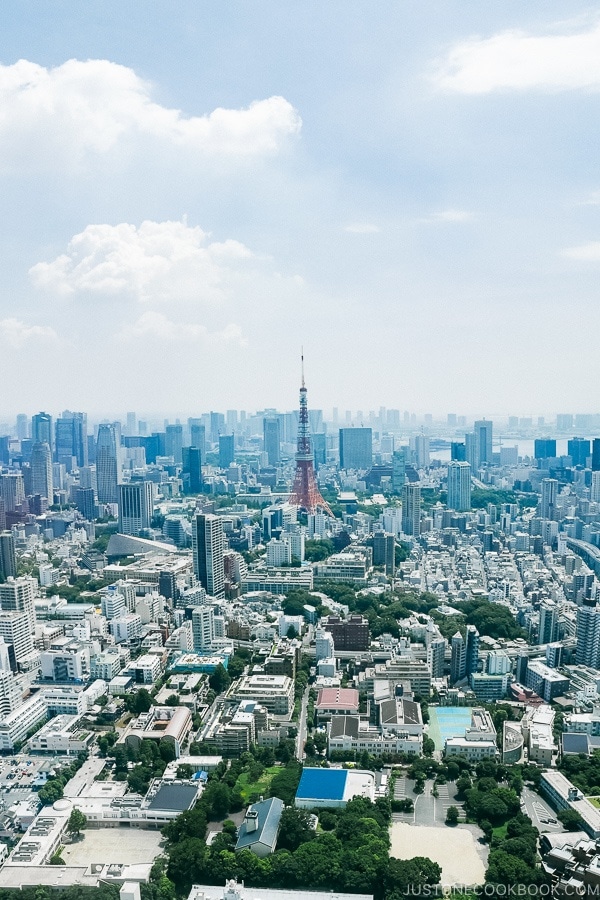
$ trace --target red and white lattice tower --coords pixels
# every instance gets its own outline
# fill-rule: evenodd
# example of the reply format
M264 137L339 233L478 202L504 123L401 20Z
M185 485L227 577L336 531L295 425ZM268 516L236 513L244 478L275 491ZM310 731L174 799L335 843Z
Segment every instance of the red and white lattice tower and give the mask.
M304 379L304 362L302 354L302 378L300 392L300 401L295 476L289 503L296 505L308 513L313 514L321 511L333 517L331 509L320 493L314 474L312 444L310 433L307 400L307 391Z

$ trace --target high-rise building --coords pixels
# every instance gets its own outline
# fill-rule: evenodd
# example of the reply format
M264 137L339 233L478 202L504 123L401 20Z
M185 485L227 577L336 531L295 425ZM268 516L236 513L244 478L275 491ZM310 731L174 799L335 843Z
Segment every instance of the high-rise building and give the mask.
M540 645L552 643L558 640L559 617L557 605L549 601L545 601L540 604L539 615L538 640L537 643Z
M575 437L568 441L567 448L568 455L571 457L573 466L586 467L587 465L587 460L590 455L591 448L589 439Z
M479 420L474 422L475 452L478 467L491 464L492 460L493 434L493 422L486 420Z
M75 504L78 510L85 519L92 521L96 516L96 503L94 490L90 487L79 487L74 492L74 498Z
M201 465L204 465L206 461L206 430L200 419L196 418L190 418L188 421L188 425L190 432L190 445L199 449L201 457Z
M62 417L56 420L55 427L55 445L54 449L55 461L66 466L67 471L71 471L73 467L84 466L88 464L87 446L87 417L85 413L65 412Z
M595 471L593 470L591 474L591 485L590 498L593 502L600 503L600 470Z
M466 625L465 657L465 674L467 677L476 672L478 668L479 650L480 636L475 626L471 625Z
M15 543L13 533L9 530L2 530L0 533L0 575L5 579L12 577L16 577L17 573L17 564Z
M466 677L466 644L459 630L451 639L451 654L450 677L450 683L453 684L460 681Z
M399 448L393 451L392 458L392 492L396 495L401 495L406 479L406 457L404 448Z
M19 441L27 440L29 429L28 416L25 414L18 414L16 418L16 436Z
M350 470L366 470L371 467L373 458L372 449L372 428L361 427L357 428L339 428L339 444L340 468Z
M182 448L182 485L184 494L197 494L202 492L203 488L202 465L202 454L200 448L193 446Z
M23 612L11 610L7 611L1 610L0 615L0 636L8 646L11 668L14 672L34 653L33 633L28 616Z
M150 528L153 512L154 494L155 486L153 482L147 481L138 481L118 485L118 494L119 514L118 529L120 533L129 535L138 536L141 532Z
M52 456L49 444L37 442L33 444L30 464L31 468L31 494L35 495L37 494L47 499L50 505L53 503L53 469Z
M8 473L0 475L0 497L3 499L6 513L14 511L22 504L25 499L25 495L23 475L19 473Z
M177 424L175 425L167 425L165 433L165 443L166 455L172 457L176 464L182 464L183 427Z
M313 450L314 466L316 470L327 463L327 435L323 432L317 432L312 435Z
M17 578L8 578L4 584L0 584L0 608L3 612L18 611L26 614L32 633L35 628L35 608L34 604L37 587L37 581L34 577L24 576Z
M46 443L50 446L51 451L54 445L54 437L52 423L52 417L48 414L44 412L40 412L32 417L32 431L31 436L33 442Z
M421 493L420 485L418 483L410 482L404 485L402 493L402 532L407 535L418 537L420 533Z
M466 447L464 442L451 442L451 461L463 462L467 461L466 458Z
M219 467L222 469L227 469L235 461L235 436L231 434L229 435L220 435L218 439L219 451Z
M471 466L466 462L453 461L448 464L447 491L447 504L448 508L461 512L467 511L471 509Z
M269 466L277 466L281 459L281 424L279 416L266 416L263 421L263 442L264 450L267 454L268 462Z
M118 486L120 473L119 458L120 449L118 445L119 439L117 428L115 424L100 424L96 444L96 461L97 491L99 503L118 503Z
M592 443L592 471L600 471L600 438L595 438Z
M578 665L584 665L597 669L600 665L600 610L597 606L595 601L584 599L583 604L577 608L576 627L576 660Z
M431 675L432 679L442 678L444 674L446 643L445 638L434 638L429 644L427 650L427 662Z
M223 413L211 412L210 415L210 439L212 444L218 443L219 435L225 430L225 419Z
M126 417L126 432L128 436L133 436L137 434L136 413L134 412L127 412Z
M212 606L204 605L196 606L192 609L192 624L193 646L195 651L203 651L210 650L214 640L214 610Z
M214 515L198 513L194 518L192 525L192 544L194 573L209 595L216 597L223 597L225 584L224 565L225 540L221 518Z
M543 438L541 439L535 439L534 444L534 457L538 460L544 460L556 457L556 439Z
M558 493L558 480L551 478L546 478L541 480L541 492L540 515L541 519L547 519L551 520L555 519L556 511L556 505Z
M430 445L429 436L425 434L418 434L410 439L410 448L412 452L413 462L417 469L428 468L430 464Z
M382 531L378 531L373 534L373 564L376 566L384 566L386 575L393 578L395 571L395 536Z

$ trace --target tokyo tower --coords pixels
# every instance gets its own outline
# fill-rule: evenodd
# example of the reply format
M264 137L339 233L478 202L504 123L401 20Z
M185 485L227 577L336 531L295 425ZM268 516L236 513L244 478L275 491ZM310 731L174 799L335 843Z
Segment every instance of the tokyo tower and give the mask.
M296 505L311 515L321 511L333 517L332 511L320 493L316 480L313 465L313 455L309 424L307 400L307 391L304 378L304 360L303 353L301 357L302 367L302 378L300 390L300 401L295 476L289 503Z

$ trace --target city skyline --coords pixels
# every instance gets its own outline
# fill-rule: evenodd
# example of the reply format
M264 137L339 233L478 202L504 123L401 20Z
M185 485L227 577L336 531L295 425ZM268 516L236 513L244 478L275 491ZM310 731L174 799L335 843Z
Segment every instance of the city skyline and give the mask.
M599 180L593 101L600 82L600 32L597 11L588 4L545 4L432 4L425 8L389 5L369 19L360 4L243 7L179 2L150 16L141 0L103 3L95 17L71 0L60 6L41 0L33 15L21 5L4 10L0 89L5 116L0 127L0 177L6 213L0 226L5 255L0 278L0 353L5 415L27 409L68 407L103 416L118 402L149 414L179 413L174 395L202 394L205 408L293 406L298 374L288 361L304 343L313 408L368 407L370 402L438 413L460 405L468 416L548 415L557 408L594 409L598 366L594 337L600 324L597 293ZM585 363L575 397L570 372L576 356ZM565 343L565 320L583 326Z

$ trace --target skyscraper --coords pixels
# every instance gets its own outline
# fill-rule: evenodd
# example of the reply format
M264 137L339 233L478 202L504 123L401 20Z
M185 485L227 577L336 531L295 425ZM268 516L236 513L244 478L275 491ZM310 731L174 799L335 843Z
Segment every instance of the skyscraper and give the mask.
M427 662L431 675L432 679L442 678L444 673L446 642L444 638L435 638L430 643L427 649Z
M194 573L209 595L216 597L223 597L225 588L224 565L225 539L221 520L218 516L199 513L194 517L192 525L192 544Z
M25 494L23 476L18 473L8 473L0 475L0 496L4 501L6 513L16 510L23 502L25 498Z
M395 495L401 495L406 479L406 457L404 448L399 448L393 451L392 458L392 490Z
M339 428L339 441L340 469L365 470L370 468L372 464L372 428L359 427L361 428Z
M465 656L465 675L468 677L477 671L478 667L480 636L475 626L467 624L466 629Z
M568 441L568 454L572 459L573 466L586 467L587 463L587 459L590 455L590 441L583 438L575 437Z
M67 471L71 471L73 464L77 467L86 466L88 461L87 448L87 414L78 412L71 413L67 411L55 422L55 461L66 466Z
M9 530L0 531L0 575L5 579L12 577L16 577L17 573L17 565L15 543L13 533Z
M382 531L378 531L373 534L373 564L376 566L384 566L386 575L393 578L395 571L395 536Z
M447 504L448 508L461 512L470 510L471 506L471 466L466 462L453 461L449 463L448 467L447 490Z
M460 681L465 678L466 672L466 645L460 631L457 631L451 640L451 654L450 677L450 683L453 684Z
M402 495L402 532L407 535L418 537L420 533L421 492L419 483L409 482L404 485Z
M182 451L182 485L184 494L197 494L202 492L203 486L201 449L195 446L184 447Z
M212 606L205 605L195 606L192 610L192 623L193 645L194 651L203 651L210 650L214 639L214 610Z
M600 610L597 606L595 601L584 599L583 604L577 608L576 629L576 660L578 665L584 665L594 668L600 667Z
M96 461L97 491L99 503L118 503L118 484L120 475L118 437L117 429L115 424L100 424L96 444Z
M546 478L541 480L541 492L540 515L541 519L547 519L552 520L555 518L557 497L558 493L558 480L550 478Z
M219 449L219 467L222 469L226 469L234 462L235 454L235 437L232 433L231 435L220 435L218 439Z
M29 575L17 578L9 578L5 583L0 585L0 609L4 612L12 612L17 611L25 614L29 623L32 634L35 628L35 613L34 600L37 587L37 580Z
M492 460L493 434L493 422L486 420L479 420L474 422L475 452L478 466L487 465L491 464Z
M48 414L44 412L40 412L32 417L32 442L47 443L52 450L54 443L54 438L52 424L52 417Z
M600 471L600 438L595 438L592 443L592 471Z
M538 645L547 644L557 641L558 637L558 627L559 623L558 610L557 605L549 601L545 601L540 604L539 614Z
M466 458L466 447L464 442L451 442L451 461L456 461L463 462L467 461Z
M534 444L534 456L536 460L545 460L549 458L556 458L556 439L543 438L541 439L535 439Z
M275 466L279 464L281 457L280 447L281 441L281 424L278 416L265 416L263 422L263 442L264 450L267 454L269 466Z
M182 464L183 426L177 425L167 425L165 435L165 448L167 456L173 457L175 464Z
M137 481L118 485L119 523L118 528L119 533L136 536L142 531L149 529L153 513L154 491L155 487L153 482L147 481Z
M201 459L201 465L204 465L206 461L206 430L200 419L196 418L188 418L188 424L190 431L190 446L199 448Z
M33 444L31 459L31 494L35 495L38 494L47 499L50 505L53 503L53 470L52 457L50 447L47 443L37 442Z

